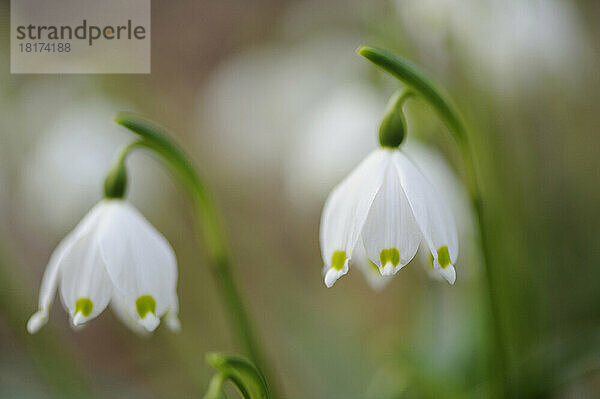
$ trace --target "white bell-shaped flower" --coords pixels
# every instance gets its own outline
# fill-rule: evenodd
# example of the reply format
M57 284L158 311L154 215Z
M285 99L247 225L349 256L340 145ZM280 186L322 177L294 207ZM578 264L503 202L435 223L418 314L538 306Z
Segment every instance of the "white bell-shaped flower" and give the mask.
M320 239L326 286L331 287L336 280L347 273L350 260L359 249L358 244L363 245L366 256L383 276L391 276L412 260L422 241L432 255L434 268L452 285L456 278L454 266L458 253L457 231L447 200L442 196L404 152L397 148L383 147L374 151L343 181L333 190L326 202L321 218Z
M461 254L458 260L462 267L462 276L472 275L474 271L471 265L475 262L470 255L474 249L474 222L471 207L467 195L467 191L448 163L441 154L432 148L409 139L403 146L403 151L415 163L417 167L434 186L436 190L449 205L456 224L459 244L461 248ZM388 276L382 276L378 269L367 257L359 242L355 250L352 263L358 266L363 273L370 287L377 291L386 286L392 279ZM429 275L438 280L443 280L442 274L434 269L433 258L429 249L421 244L416 256Z
M130 204L121 199L104 199L91 210L78 225L58 246L52 255L43 277L40 291L39 310L29 320L27 328L30 333L36 332L47 322L49 312L56 290L60 286L61 301L68 312L75 328L99 315L110 302L118 317L135 331L153 331L158 325L163 314L170 329L179 329L176 288L177 280L177 267L174 252L167 240Z

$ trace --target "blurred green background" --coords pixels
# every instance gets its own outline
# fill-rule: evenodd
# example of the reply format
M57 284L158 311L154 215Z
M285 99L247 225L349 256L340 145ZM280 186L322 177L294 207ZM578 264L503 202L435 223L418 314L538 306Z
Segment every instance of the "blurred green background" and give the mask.
M214 350L238 351L192 224L188 195L151 157L136 153L131 160L131 200L170 241L178 255L182 332L174 335L162 327L150 338L136 337L107 310L82 331L72 331L58 299L47 326L34 336L26 335L26 319L35 311L42 272L55 245L101 197L102 180L115 151L132 137L111 120L121 110L137 111L169 127L205 177L222 210L233 248L237 280L286 398L391 398L488 397L491 358L486 289L474 234L463 234L455 287L434 281L416 264L409 265L381 292L372 291L355 267L330 290L323 286L318 239L319 213L328 192L376 145L376 131L386 100L399 85L354 53L360 43L386 47L416 62L453 97L470 127L490 242L489 263L500 304L499 332L508 362L507 397L600 398L600 105L600 1L541 0L251 1L172 1L152 2L152 74L146 75L10 75L9 3L0 2L0 202L0 398L184 398L201 397L213 372L204 362L204 353ZM409 134L442 151L459 176L463 173L455 145L433 112L418 100L408 104Z

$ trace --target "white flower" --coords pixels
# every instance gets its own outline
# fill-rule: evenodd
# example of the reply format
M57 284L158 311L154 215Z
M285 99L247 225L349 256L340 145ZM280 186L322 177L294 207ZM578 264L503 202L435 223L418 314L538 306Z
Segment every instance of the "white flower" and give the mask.
M99 315L110 302L119 318L136 331L152 331L159 325L159 318L165 315L168 326L173 329L178 329L179 325L177 318L178 307L176 291L177 275L176 259L173 250L167 241L135 208L125 201L116 199L105 199L95 206L78 225L58 246L52 255L44 274L40 291L39 310L28 320L27 329L31 334L37 331L48 321L48 315L57 287L60 286L61 301L69 314L73 326L77 327Z
M403 145L403 150L416 165L434 187L449 206L456 223L458 238L461 249L460 260L463 279L474 273L473 266L476 262L473 256L475 237L475 229L472 211L466 189L443 156L432 148L419 143L409 138ZM369 285L375 290L380 290L391 281L390 277L381 275L378 269L368 259L360 242L355 249L353 263L357 265L364 275ZM442 280L442 275L434 269L430 251L420 246L417 257L429 275L435 279Z
M374 151L343 181L331 193L324 207L321 219L320 239L326 286L331 287L336 280L348 272L349 262L361 242L367 257L379 270L382 275L391 276L412 260L422 240L433 257L434 268L452 285L455 280L455 264L458 253L457 230L446 198L442 197L415 165L400 149L381 148Z

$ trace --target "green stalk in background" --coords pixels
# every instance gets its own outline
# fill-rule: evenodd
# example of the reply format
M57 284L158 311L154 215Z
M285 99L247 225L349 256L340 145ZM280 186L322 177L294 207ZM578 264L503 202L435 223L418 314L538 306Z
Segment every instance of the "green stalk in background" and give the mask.
M495 397L505 397L508 387L507 377L508 373L507 352L500 318L499 295L498 288L494 281L494 274L489 262L489 242L486 229L480 190L477 180L472 154L465 125L456 108L449 99L430 79L413 64L401 57L384 49L366 46L362 46L357 51L358 53L407 85L429 103L444 122L454 137L459 147L467 177L467 183L472 204L476 214L479 228L487 288L490 311L490 333L493 337L493 350L491 354L495 363L490 373L494 385Z
M241 296L233 278L230 251L222 221L217 208L203 182L188 158L180 148L172 141L164 128L142 117L128 113L120 113L116 116L115 121L138 135L141 139L123 148L117 159L113 170L118 170L129 152L136 148L143 147L155 153L166 162L191 192L196 216L195 220L206 242L206 249L208 253L209 262L218 285L218 289L229 315L238 342L244 351L250 358L269 378L271 391L275 393L273 376L267 364L266 358L255 335ZM273 397L280 397L274 393Z

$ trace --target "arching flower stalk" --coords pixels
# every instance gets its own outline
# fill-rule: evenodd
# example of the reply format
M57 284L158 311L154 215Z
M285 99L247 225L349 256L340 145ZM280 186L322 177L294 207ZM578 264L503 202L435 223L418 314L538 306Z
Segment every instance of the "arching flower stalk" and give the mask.
M122 156L107 178L105 186L105 198L92 208L72 232L66 236L53 253L44 274L40 292L39 309L29 320L27 328L30 333L35 333L47 322L50 308L58 287L61 300L70 317L73 327L78 327L97 316L110 304L119 318L137 332L152 331L159 325L161 316L166 315L167 324L171 330L179 330L178 306L176 290L177 278L177 265L174 252L167 240L130 204L123 199L126 188L127 178Z
M456 278L454 266L458 252L457 234L454 220L446 201L400 147L406 135L406 126L402 108L403 103L412 93L406 92L392 97L380 129L380 140L381 148L374 151L341 183L331 193L324 207L322 215L320 236L326 286L331 287L336 280L348 272L349 263L355 251L360 245L364 246L367 259L384 276L394 275L413 259L421 243L427 247L433 258L433 267L452 285Z
M456 141L461 153L466 176L466 180L472 206L476 218L475 222L479 230L482 260L487 288L489 311L489 332L493 337L490 348L490 355L495 361L489 372L490 378L492 382L491 387L495 397L505 397L506 393L508 371L507 352L504 341L503 328L500 317L498 288L495 283L493 271L489 263L488 232L484 225L485 220L478 182L476 176L471 147L465 126L456 108L446 95L418 68L405 59L384 49L367 46L363 46L358 49L358 53L388 73L404 83L430 105L446 125ZM401 112L396 117L402 117ZM382 124L386 124L386 118Z

